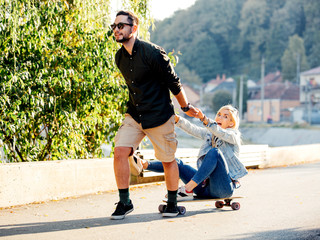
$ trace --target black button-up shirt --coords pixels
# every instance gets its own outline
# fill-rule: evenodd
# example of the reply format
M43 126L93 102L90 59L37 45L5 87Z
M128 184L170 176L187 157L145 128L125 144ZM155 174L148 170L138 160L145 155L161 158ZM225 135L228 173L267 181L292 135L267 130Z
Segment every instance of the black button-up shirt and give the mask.
M162 48L151 43L136 39L132 51L132 55L129 54L123 46L118 51L115 57L116 63L126 81L129 91L129 97L127 113L129 113L137 122L141 124L144 129L156 127L161 125L167 121L174 113L173 105L170 96L170 91L176 96L181 90L181 85L180 80L177 76L170 62L170 59Z

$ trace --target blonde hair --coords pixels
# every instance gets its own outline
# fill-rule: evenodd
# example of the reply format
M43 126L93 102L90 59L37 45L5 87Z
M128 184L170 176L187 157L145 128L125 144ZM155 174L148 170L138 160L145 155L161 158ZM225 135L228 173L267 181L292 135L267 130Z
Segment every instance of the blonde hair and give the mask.
M224 109L229 111L231 114L231 119L234 124L233 129L238 129L240 124L240 122L239 113L237 109L232 106L233 105L227 104L229 105L225 105L221 107L218 111L219 112Z

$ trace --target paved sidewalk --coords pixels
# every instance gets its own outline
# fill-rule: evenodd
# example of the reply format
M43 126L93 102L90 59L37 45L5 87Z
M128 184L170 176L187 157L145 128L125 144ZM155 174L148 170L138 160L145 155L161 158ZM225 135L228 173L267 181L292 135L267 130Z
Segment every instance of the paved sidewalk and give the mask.
M266 239L320 239L320 208L318 203L320 198L320 162L291 167L260 170L250 170L249 174L241 182L242 186L235 195L243 195L247 198L239 200L242 209L233 212L230 208L216 209L213 201L184 203L187 209L186 215L175 218L164 218L156 211L166 191L164 183L155 183L132 187L131 194L135 210L123 220L110 220L109 216L114 211L118 196L118 192L110 192L36 204L32 204L5 209L0 209L0 239L13 240L65 240L79 240L86 239L90 240L121 239L146 239L150 240L163 239Z

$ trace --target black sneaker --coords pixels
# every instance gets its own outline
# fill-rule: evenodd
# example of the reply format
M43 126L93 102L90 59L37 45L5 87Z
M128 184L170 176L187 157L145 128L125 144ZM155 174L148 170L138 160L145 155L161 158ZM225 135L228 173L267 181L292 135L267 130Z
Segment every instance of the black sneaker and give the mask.
M127 205L119 201L120 202L116 203L117 205L116 209L112 215L111 214L111 219L114 220L120 220L125 218L125 216L134 210L133 204L132 203L130 199L130 203Z
M162 214L163 217L174 217L178 215L179 214L179 210L177 206L177 204L173 203L169 202L171 203L167 203L167 205L164 210Z

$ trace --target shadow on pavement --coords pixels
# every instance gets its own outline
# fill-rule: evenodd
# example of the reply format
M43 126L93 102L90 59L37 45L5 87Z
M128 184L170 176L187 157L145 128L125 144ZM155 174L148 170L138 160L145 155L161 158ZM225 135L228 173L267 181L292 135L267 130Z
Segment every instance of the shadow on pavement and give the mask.
M229 237L233 239L244 240L296 240L320 240L320 228L318 229L310 229L310 230L295 228L289 228L291 229L287 229L272 231L256 232L248 233L240 235L233 235Z
M54 232L69 230L74 230L87 228L104 227L115 225L141 223L145 222L166 220L170 219L185 218L200 214L204 214L218 212L222 210L214 209L203 209L205 210L191 211L187 211L186 215L182 216L180 215L175 218L165 218L159 213L137 214L131 214L127 215L125 219L121 220L112 220L108 217L96 218L73 220L58 221L46 222L39 222L20 224L0 225L0 237L7 236L23 235L39 233Z

